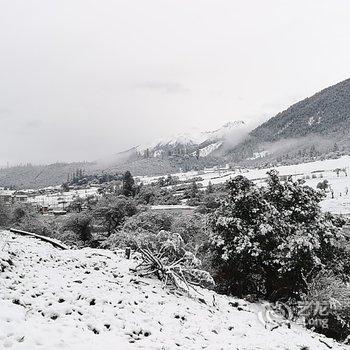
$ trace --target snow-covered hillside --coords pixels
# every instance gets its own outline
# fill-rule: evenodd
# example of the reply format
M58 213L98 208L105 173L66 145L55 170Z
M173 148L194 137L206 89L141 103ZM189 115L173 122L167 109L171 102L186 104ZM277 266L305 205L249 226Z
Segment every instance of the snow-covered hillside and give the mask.
M230 145L240 142L242 138L248 131L248 128L245 122L240 120L238 121L228 122L219 129L212 131L203 131L196 129L189 132L182 133L154 141L148 144L142 145L137 147L137 150L140 155L144 155L146 151L153 157L160 157L167 151L176 148L180 148L191 149L195 147L199 149L200 155L204 157L207 156L221 146L225 142L229 142Z
M168 289L163 289L160 282L152 279L140 278L132 274L128 269L135 266L136 261L124 259L121 252L91 249L61 251L48 244L33 238L17 236L6 231L0 231L0 349L47 350L61 349L74 350L175 349L208 349L241 350L266 349L313 350L346 349L346 347L294 324L289 325L262 322L264 308L259 304L251 304L242 300L218 295L213 292L201 290L202 295L192 296L171 293Z
M210 144L210 145L203 147L199 149L199 156L201 157L205 157L209 155L220 147L222 147L221 146L223 142L221 141L213 143ZM196 155L196 152L194 152L193 155Z

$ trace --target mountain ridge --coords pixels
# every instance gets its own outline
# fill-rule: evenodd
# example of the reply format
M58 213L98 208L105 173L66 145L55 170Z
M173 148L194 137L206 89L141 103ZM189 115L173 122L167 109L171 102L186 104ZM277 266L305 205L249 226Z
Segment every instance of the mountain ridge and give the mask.
M201 131L197 130L193 132L184 132L157 140L149 144L137 146L137 153L142 156L155 157L159 157L176 152L180 149L187 154L189 154L194 151L199 150L212 144L217 144L220 140L223 144L228 141L231 143L236 139L237 144L245 134L248 133L248 125L242 120L234 120L226 123L221 127L212 131ZM218 147L213 147L213 151L218 149ZM210 153L206 153L206 156L210 154Z
M279 113L253 130L250 135L256 137L262 137L264 133L273 126L275 130L277 126L283 130L277 133L271 133L264 135L264 141L272 141L286 137L306 136L309 133L327 134L331 131L336 131L340 128L338 122L346 122L347 125L350 125L350 78L326 88L294 104L285 110Z
M253 157L256 152L265 152L267 159L280 158L286 158L289 153L293 159L300 153L310 153L310 157L332 156L332 150L346 152L350 151L350 78L326 88L292 105L260 125L250 132L248 136L245 140L228 151L232 159L236 161L241 161Z

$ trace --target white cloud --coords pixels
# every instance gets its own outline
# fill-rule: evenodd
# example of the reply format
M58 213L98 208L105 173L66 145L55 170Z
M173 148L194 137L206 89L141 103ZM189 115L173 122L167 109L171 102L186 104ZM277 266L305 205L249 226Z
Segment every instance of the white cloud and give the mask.
M293 1L261 0L240 1L236 0L147 0L107 0L100 2L93 0L11 0L0 4L0 40L1 44L0 67L0 104L6 111L0 113L0 147L3 159L12 162L93 159L172 133L182 132L193 125L207 130L231 120L246 119L254 123L272 115L296 101L293 96L307 96L327 86L347 78L349 74L350 49L348 43L350 2L343 0L297 0ZM32 124L31 132L13 142L17 130L34 120L45 122L38 127ZM11 121L13 128L4 127Z

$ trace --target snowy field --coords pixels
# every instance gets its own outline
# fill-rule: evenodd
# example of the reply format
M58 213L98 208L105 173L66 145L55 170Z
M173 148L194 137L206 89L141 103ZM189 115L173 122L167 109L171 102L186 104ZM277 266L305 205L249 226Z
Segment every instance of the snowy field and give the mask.
M242 300L218 295L209 291L201 290L202 295L172 294L156 280L136 277L128 269L135 266L136 262L132 260L126 260L121 253L94 249L72 250L63 251L33 238L17 236L6 231L0 231L0 263L10 259L11 263L0 274L0 349L43 350L65 349L69 350L196 349L252 350L256 349L313 350L344 349L348 348L320 335L311 332L296 324L279 324L271 320L267 323L262 322L264 306L258 304L251 304Z
M333 200L330 191L321 205L323 210L338 214L350 215L350 156L344 156L338 159L333 159L322 161L318 161L294 165L260 169L238 169L234 170L228 169L223 169L219 170L214 168L203 171L194 171L183 173L171 174L183 181L189 180L200 177L204 180L197 182L202 183L203 187L207 186L210 181L213 184L220 184L238 175L243 175L259 184L263 183L267 176L267 172L272 169L276 169L281 175L289 176L290 174L294 179L304 179L307 185L315 188L320 181L328 180L334 194ZM157 181L158 177L140 177L139 179L146 184ZM335 169L341 169L345 170L337 173Z

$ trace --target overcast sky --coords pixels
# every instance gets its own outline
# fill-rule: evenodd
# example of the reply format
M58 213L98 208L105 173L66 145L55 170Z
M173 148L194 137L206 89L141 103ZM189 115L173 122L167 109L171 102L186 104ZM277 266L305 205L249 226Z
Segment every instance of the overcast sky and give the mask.
M243 119L253 125L265 120L291 104L323 88L350 77L350 0L163 0L0 0L0 164L24 162L45 162L83 160L93 160L154 139L196 127L204 130L216 128L227 121Z

